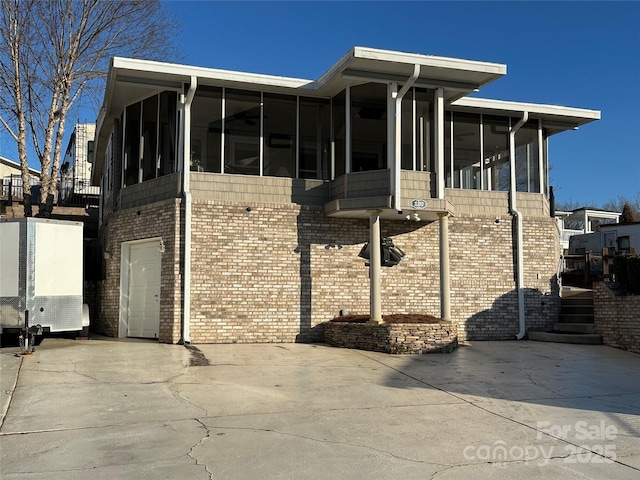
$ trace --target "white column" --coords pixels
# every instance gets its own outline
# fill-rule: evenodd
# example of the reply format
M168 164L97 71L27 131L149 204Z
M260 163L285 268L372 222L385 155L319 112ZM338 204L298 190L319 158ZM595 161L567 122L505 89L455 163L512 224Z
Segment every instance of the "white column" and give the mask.
M546 175L545 177L544 154L544 144L542 128L542 120L538 118L538 128L537 132L538 136L538 166L539 184L539 188L538 193L542 194L546 194L547 198L549 196Z
M369 211L370 217L370 238L369 242L370 256L369 262L370 264L369 270L370 276L370 323L383 323L381 303L381 252L380 250L381 240L380 217L379 219L380 210Z
M444 146L444 92L443 88L437 88L435 94L435 136L434 140L436 157L435 162L437 166L436 179L436 197L443 200L445 189Z
M441 321L451 322L450 299L450 277L449 254L448 221L449 213L439 213L439 244L440 266L440 291Z

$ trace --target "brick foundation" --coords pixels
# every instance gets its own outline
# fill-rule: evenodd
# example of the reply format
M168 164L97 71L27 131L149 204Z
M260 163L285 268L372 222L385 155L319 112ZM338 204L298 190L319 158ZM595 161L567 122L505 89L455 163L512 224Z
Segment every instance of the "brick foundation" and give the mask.
M233 343L322 341L321 324L344 312L369 312L369 272L358 252L369 238L368 219L333 218L325 216L322 206L212 200L193 200L193 212L190 340L194 343ZM452 321L456 324L460 341L512 339L518 331L517 302L512 244L513 229L511 215L461 213L449 219ZM174 343L180 339L182 309L181 300L181 200L173 199L135 208L123 209L111 214L102 235L109 257L106 261L106 280L101 282L92 319L95 331L112 336L118 336L121 250L123 242L159 237L164 239L166 250L162 257L160 341ZM438 222L381 221L382 235L389 237L408 254L397 266L381 269L382 314L419 312L440 317ZM555 274L559 250L555 222L547 217L528 217L524 223L525 294L527 330L549 330L557 319L559 300Z

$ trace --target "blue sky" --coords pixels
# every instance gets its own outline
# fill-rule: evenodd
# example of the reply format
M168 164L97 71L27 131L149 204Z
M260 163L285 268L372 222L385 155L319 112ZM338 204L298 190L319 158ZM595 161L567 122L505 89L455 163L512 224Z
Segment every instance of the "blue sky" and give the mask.
M621 195L632 198L640 191L640 2L272 2L227 2L170 0L164 3L183 25L183 32L175 39L183 55L176 63L312 79L317 79L354 45L507 64L507 75L482 89L477 96L498 99L551 104L601 110L602 119L579 129L554 136L550 141L551 181L555 188L557 201L598 206ZM0 155L13 157L6 138L0 136Z

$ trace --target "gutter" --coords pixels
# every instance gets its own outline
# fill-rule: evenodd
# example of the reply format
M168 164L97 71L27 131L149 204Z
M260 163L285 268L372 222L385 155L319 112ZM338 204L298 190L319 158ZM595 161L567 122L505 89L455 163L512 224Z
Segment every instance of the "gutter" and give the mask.
M183 312L182 335L181 343L186 344L190 344L190 307L191 299L190 295L191 279L191 256L192 212L192 198L190 190L190 158L191 106L197 86L197 76L191 76L189 88L183 102L183 149L182 155L183 159L183 180L182 193L185 203L185 209L184 220L185 224L184 233L184 257L183 280Z
M524 111L523 116L510 131L509 136L510 184L510 199L509 208L516 221L516 269L518 296L518 308L519 330L516 335L516 339L521 340L525 334L524 288L523 255L523 236L522 215L517 209L516 197L517 193L516 183L515 138L516 133L528 120L528 112Z
M419 77L421 68L420 64L414 64L414 71L412 75L404 84L400 91L396 94L395 101L395 144L394 167L391 173L391 189L394 193L394 203L393 208L399 212L402 210L401 205L401 103L403 98Z

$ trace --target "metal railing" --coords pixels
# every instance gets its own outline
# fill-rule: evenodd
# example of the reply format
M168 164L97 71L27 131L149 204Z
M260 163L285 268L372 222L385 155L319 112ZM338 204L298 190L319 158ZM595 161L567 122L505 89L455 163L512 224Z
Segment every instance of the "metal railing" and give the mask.
M99 187L88 186L81 191L74 191L73 185L62 185L63 181L58 183L58 193L55 200L56 204L60 206L97 206L99 203ZM24 198L24 192L22 179L21 175L11 175L1 179L0 194L0 199L7 202L22 202ZM39 201L40 191L40 178L33 176L31 178L31 188L32 202L35 203Z

